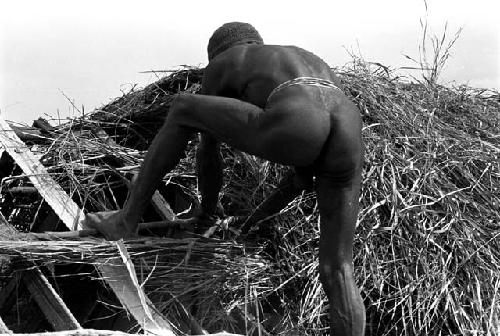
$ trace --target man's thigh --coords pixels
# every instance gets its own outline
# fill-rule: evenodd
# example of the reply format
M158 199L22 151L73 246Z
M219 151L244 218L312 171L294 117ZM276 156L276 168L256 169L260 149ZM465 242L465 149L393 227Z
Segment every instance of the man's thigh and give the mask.
M315 175L320 175L339 180L339 184L343 181L347 182L361 173L364 152L364 148L361 131L362 127L362 123L359 111L355 105L345 99L347 101L331 112L331 129L330 134L319 156L314 165Z
M294 166L307 166L312 164L319 154L328 136L330 127L328 113L324 111L311 111L310 106L303 103L280 105L264 110L252 104L232 98L198 95L180 95L173 105L175 123L181 126L193 128L211 135L217 139L245 152L258 156L273 162Z

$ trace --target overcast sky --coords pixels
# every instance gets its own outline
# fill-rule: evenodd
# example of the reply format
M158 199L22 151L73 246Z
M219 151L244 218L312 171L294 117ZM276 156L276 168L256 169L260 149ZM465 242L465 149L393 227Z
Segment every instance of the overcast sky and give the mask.
M148 70L172 69L184 64L204 66L207 62L206 49L208 39L216 28L228 21L245 21L254 25L260 32L266 43L298 45L317 54L333 66L343 65L351 59L346 49L360 53L366 61L379 62L394 68L413 65L402 54L418 57L418 49L422 35L419 20L427 17L423 0L275 1L256 0L241 2L235 0L219 1L120 1L19 0L2 2L0 9L0 111L5 119L30 122L40 116L57 117L57 109L62 117L74 115L66 96L80 108L83 104L87 112L110 101L135 85L143 86L155 80L154 75L139 73ZM449 37L463 26L463 31L452 52L442 77L443 82L467 83L471 86L500 89L499 61L500 29L497 0L454 1L450 0L428 0L428 20L432 33L441 35L447 21Z

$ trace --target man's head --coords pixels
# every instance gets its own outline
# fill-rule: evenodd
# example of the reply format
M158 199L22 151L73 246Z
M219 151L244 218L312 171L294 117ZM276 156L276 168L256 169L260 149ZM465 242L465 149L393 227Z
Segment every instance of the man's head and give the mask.
M236 22L231 22L223 25L215 31L209 40L208 47L207 49L209 61L222 52L235 45L245 43L254 43L263 44L263 39L254 27L248 23Z

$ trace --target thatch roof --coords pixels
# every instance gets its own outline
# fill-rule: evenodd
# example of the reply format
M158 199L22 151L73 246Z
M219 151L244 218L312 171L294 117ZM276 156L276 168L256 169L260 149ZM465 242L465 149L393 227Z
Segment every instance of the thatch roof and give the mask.
M484 333L493 335L500 326L500 308L498 294L500 286L500 93L462 86L454 88L406 81L389 72L358 61L338 70L347 92L359 107L364 119L363 135L367 146L355 252L356 278L367 306L369 335L426 335ZM239 331L242 316L248 325L260 325L272 334L284 335L292 331L308 335L326 334L327 306L317 275L318 221L314 195L306 193L297 198L278 215L268 220L270 235L258 242L244 242L221 229L208 240L181 230L157 232L155 236L125 243L141 282L159 310L183 332L189 332L189 317L209 331ZM141 90L131 92L85 116L56 127L35 127L26 141L52 175L80 206L89 211L119 208L125 199L128 181L140 165L145 150L163 121L173 94L181 91L198 92L202 69L187 69L169 75ZM274 187L284 172L284 168L224 147L225 182L220 198L230 216L248 215ZM116 256L116 248L103 240L86 238L67 241L22 241L19 235L0 230L0 250L3 255L21 256L40 265L97 264ZM51 212L13 162L4 157L1 167L7 179L3 180L1 210L8 221L22 231L35 231ZM197 204L193 142L176 170L167 175L159 191L177 213ZM3 267L7 277L20 265L13 259ZM152 208L145 216L145 221L160 220L161 216ZM90 318L85 323L94 328ZM58 269L59 278L65 273Z

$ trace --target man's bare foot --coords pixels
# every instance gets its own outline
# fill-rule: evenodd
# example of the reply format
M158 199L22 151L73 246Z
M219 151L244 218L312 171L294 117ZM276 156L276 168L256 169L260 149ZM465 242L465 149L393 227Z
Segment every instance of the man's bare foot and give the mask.
M86 228L90 228L95 229L100 232L103 236L109 240L115 240L133 238L138 236L137 225L128 225L123 219L122 211L118 210L116 211L111 211L92 213L86 215L83 225Z

